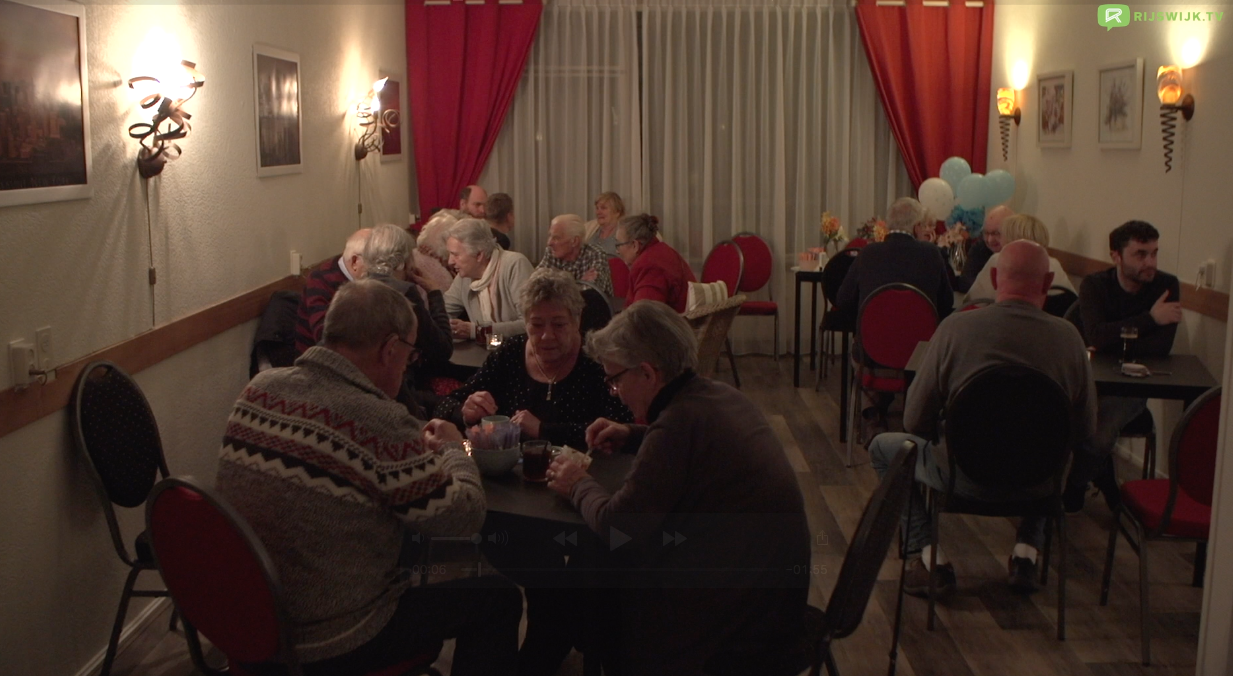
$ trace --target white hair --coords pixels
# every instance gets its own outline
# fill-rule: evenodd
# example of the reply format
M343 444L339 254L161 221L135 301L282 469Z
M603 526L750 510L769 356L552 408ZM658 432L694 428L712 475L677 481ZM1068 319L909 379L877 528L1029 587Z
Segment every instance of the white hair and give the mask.
M457 239L470 254L477 255L483 254L487 257L491 257L492 253L496 247L496 242L492 234L490 227L484 219L466 218L460 220L449 229L448 237Z
M581 217L575 214L561 214L552 219L550 225L562 224L564 230L564 234L568 237L582 239L585 235L585 225Z

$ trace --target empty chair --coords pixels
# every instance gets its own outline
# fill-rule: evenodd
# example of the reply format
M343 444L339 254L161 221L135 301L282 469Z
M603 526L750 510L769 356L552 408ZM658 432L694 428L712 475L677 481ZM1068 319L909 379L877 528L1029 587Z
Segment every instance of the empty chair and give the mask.
M1045 301L1044 311L1056 317L1064 317L1069 309L1077 304L1078 296L1072 289L1056 285L1051 287Z
M701 277L701 282L710 283L721 281L725 282L730 297L736 294L741 285L744 271L744 256L740 247L731 240L725 240L716 244L708 255L704 262ZM725 337L725 345L733 375L735 387L740 387L740 380L735 361L730 339Z
M827 354L834 354L833 341L833 332L841 332L841 340L848 341L848 336L854 329L854 318L836 311L837 295L842 284L860 251L860 248L847 248L828 260L823 270L823 290L824 300L823 317L820 329L824 337L823 358L819 378L826 377L828 367ZM829 350L825 347L825 342L830 342L831 346ZM841 391L846 392L846 383L841 386Z
M774 267L774 258L769 245L759 236L751 232L741 232L732 238L742 252L744 263L743 272L737 292L751 294L767 287L768 300L747 300L742 306L739 314L750 316L768 316L774 318L774 343L773 352L774 358L778 360L778 349L780 340L778 307L773 297L772 288L768 286Z
M1102 580L1100 604L1107 604L1118 532L1122 531L1139 558L1139 573L1141 656L1143 665L1150 665L1150 638L1149 573L1147 543L1156 540L1207 543L1210 528L1221 402L1221 387L1207 391L1189 406L1175 428L1169 446L1169 478L1128 481L1120 486L1121 506L1115 511L1115 522L1110 534ZM1125 518L1136 531L1133 539L1120 527Z
M129 569L99 676L109 676L131 597L164 597L170 595L166 589L133 590L141 572L157 570L145 530L135 537L131 554L120 530L115 504L129 509L142 506L158 478L169 475L156 422L147 400L138 385L119 367L107 360L89 363L82 371L76 383L70 408L70 422L76 445L85 461L88 472L100 501L117 555ZM195 666L204 667L195 634L186 626L186 634ZM174 612L170 623L174 630L176 620Z
M580 282L580 290L582 294L584 305L580 320L580 330L584 336L592 330L603 328L611 320L613 313L608 300L599 289L587 282Z
M696 308L683 315L694 330L698 341L697 369L699 376L714 377L716 364L723 350L732 323L745 299L745 295L738 295L715 304Z
M179 610L229 659L229 672L237 676L256 676L272 673L271 665L278 665L276 673L299 676L301 669L277 571L265 548L244 518L215 494L186 477L165 479L154 488L146 507L146 523L158 567ZM363 676L441 676L431 665L439 653L439 646L412 659Z

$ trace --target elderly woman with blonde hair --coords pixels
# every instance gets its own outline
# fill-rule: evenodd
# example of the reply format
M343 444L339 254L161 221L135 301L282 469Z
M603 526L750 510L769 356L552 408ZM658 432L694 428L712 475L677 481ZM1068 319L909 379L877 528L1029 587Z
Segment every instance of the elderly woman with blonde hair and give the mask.
M597 363L581 352L582 338L580 323L584 302L577 283L567 272L551 269L539 269L531 275L523 288L520 299L521 311L526 321L526 334L506 338L501 347L489 357L473 377L443 400L436 410L437 416L454 422L462 427L473 425L488 415L507 415L523 429L523 439L534 438L547 439L555 444L584 448L586 426L597 418L615 415L624 421L633 420L629 411L609 394L602 370Z
M609 191L602 193L595 199L594 206L596 218L586 223L584 227L583 241L596 246L608 256L617 256L616 243L616 229L621 219L625 214L625 205L621 197L617 193Z
M1001 224L1001 240L1003 246L1017 240L1029 240L1047 248L1050 242L1049 230L1042 221L1029 214L1016 214L1006 217ZM995 253L989 259L976 278L961 305L966 305L980 301L992 301L996 299L996 290L993 285L991 272L996 266L1000 253ZM1053 287L1066 289L1072 293L1076 292L1067 274L1058 260L1050 255L1050 269L1054 274Z

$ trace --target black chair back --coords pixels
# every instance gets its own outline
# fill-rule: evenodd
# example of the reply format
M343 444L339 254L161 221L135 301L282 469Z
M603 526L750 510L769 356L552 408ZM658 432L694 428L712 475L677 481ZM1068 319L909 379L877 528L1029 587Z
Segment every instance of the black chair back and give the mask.
M860 252L860 248L850 248L839 252L833 257L828 260L823 270L823 293L825 298L831 305L835 305L839 289Z
M256 332L250 357L250 379L257 374L263 357L274 367L291 366L298 356L295 345L297 314L302 294L298 291L282 290L273 292L263 313Z
M581 282L580 289L584 301L584 305L580 322L580 331L584 337L592 330L604 328L611 320L613 315L610 303L603 293L589 283Z
M1043 309L1047 313L1057 317L1061 317L1065 318L1070 308L1077 307L1077 302L1078 298L1075 292L1067 288L1059 286L1052 286L1047 296Z
M906 506L914 484L917 450L915 443L905 442L867 504L849 546L825 612L827 637L842 638L854 633L860 623Z
M1001 364L982 370L961 387L948 403L945 414L946 428L946 446L951 465L950 473L952 493L956 466L971 480L982 486L996 489L1030 491L1053 479L1055 489L1060 489L1060 480L1070 453L1072 424L1070 399L1057 382L1038 370L1023 365Z
M138 385L123 371L111 362L102 361L89 364L83 370L76 384L71 411L71 424L78 445L88 460L105 502L131 508L143 505L159 474L165 477L168 473L156 421L147 400Z
M1085 343L1087 342L1081 318L1081 308L1079 302L1075 302L1063 313L1062 318L1074 325L1079 332Z

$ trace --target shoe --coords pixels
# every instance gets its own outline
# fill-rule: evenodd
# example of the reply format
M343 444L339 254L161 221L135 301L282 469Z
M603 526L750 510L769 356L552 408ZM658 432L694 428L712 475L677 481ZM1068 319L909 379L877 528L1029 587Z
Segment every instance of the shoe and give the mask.
M928 599L929 592L930 574L921 557L917 556L910 561L904 574L904 590L907 594ZM939 599L954 592L957 585L956 575L952 564L938 564L939 577L936 590Z
M1038 574L1037 564L1030 559L1022 557L1016 557L1012 555L1008 561L1008 584L1013 591L1027 594L1037 591L1039 588L1037 584Z

